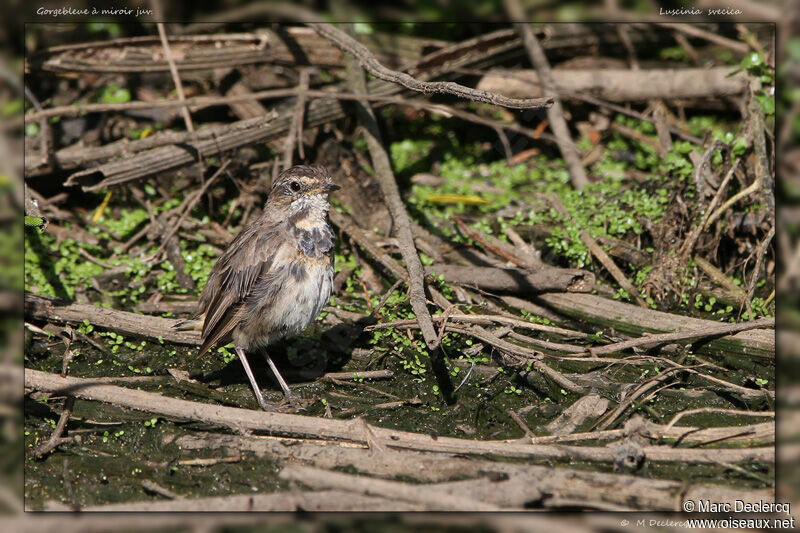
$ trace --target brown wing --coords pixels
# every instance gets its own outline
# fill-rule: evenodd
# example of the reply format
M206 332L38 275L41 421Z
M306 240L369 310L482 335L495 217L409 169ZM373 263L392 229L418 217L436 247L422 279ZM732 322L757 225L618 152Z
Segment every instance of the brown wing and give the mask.
M238 323L237 314L244 302L251 293L258 279L269 274L275 255L280 246L280 227L276 224L258 223L243 230L232 242L214 266L199 301L199 313L205 315L202 333L203 342L199 354L203 354L233 330Z

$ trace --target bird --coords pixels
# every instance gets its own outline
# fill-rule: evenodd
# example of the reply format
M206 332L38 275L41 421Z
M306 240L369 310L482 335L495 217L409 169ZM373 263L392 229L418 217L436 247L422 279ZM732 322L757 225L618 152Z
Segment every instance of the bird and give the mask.
M261 215L238 233L216 262L200 295L198 312L193 322L195 330L202 320L200 357L216 346L232 343L249 380L259 406L266 411L276 410L265 401L247 358L247 352L262 351L287 400L293 407L297 407L297 398L291 391L266 349L269 345L282 338L300 333L314 321L328 302L333 288L335 235L329 224L330 194L341 187L333 183L329 172L324 167L297 165L283 170L273 182ZM175 325L179 329L193 328L189 320Z

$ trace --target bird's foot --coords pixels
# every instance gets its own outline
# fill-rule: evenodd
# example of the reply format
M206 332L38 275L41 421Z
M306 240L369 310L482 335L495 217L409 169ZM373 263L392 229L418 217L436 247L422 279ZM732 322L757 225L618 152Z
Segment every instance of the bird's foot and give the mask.
M314 401L303 398L300 396L293 393L289 393L284 395L285 408L289 409L294 412L305 408L314 403Z

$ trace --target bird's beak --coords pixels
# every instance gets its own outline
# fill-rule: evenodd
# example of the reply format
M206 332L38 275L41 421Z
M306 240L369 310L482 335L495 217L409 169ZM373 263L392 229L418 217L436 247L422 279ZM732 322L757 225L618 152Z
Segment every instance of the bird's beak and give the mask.
M337 190L341 189L341 186L333 183L329 183L316 188L309 191L308 194L326 193L330 193Z

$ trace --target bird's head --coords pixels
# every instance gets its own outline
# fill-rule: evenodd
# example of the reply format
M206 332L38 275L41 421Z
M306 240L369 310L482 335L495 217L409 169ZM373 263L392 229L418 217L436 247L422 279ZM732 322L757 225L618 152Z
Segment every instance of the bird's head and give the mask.
M273 208L286 209L291 212L295 212L306 207L314 209L321 208L327 211L329 206L329 194L334 191L340 189L339 185L334 184L330 175L325 168L299 165L288 168L280 173L272 185L267 201L266 208Z

